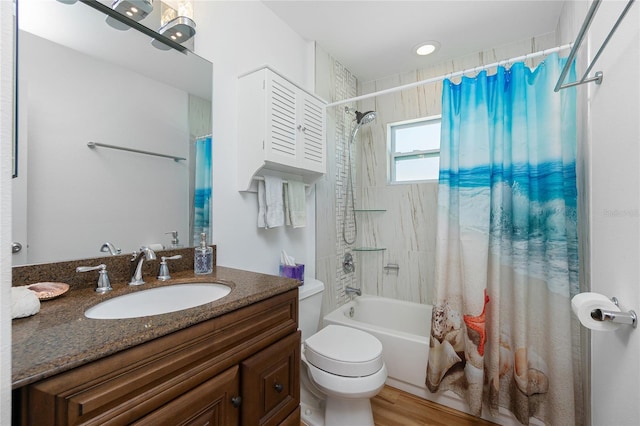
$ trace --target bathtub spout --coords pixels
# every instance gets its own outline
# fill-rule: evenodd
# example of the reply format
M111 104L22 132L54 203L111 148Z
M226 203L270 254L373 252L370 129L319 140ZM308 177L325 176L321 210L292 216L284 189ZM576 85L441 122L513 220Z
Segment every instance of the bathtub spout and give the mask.
M356 288L348 286L346 286L345 289L345 293L348 295L352 295L361 296L361 289Z

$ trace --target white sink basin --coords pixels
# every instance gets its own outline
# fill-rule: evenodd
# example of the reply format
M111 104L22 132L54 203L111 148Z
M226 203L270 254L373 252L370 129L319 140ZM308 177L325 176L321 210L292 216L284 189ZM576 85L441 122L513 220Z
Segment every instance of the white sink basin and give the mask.
M195 307L223 298L230 293L231 288L223 284L215 283L194 283L190 284L178 284L139 291L116 297L97 304L85 311L85 317L93 319L116 319L133 318L149 316L173 312Z

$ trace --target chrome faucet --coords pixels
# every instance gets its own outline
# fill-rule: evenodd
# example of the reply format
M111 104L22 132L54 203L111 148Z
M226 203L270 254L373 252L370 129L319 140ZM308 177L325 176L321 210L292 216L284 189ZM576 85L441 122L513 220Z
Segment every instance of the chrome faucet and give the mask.
M107 252L107 251L112 255L116 255L121 254L121 250L120 248L116 248L111 242L104 242L100 249L101 252Z
M143 279L142 268L144 260L155 260L156 256L154 251L147 247L144 246L140 248L140 251L134 251L131 261L132 266L137 262L135 270L132 274L131 279L128 285L140 285L145 283Z
M360 296L361 296L361 289L356 288L348 286L346 286L345 289L345 294L353 296L353 295Z

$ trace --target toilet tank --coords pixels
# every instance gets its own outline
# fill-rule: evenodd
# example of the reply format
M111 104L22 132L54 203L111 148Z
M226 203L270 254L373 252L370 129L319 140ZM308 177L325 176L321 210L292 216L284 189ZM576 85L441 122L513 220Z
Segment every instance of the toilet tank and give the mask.
M316 280L312 278L307 278L302 286L299 287L299 327L302 333L302 341L317 332L320 320L322 300L324 285L321 281Z

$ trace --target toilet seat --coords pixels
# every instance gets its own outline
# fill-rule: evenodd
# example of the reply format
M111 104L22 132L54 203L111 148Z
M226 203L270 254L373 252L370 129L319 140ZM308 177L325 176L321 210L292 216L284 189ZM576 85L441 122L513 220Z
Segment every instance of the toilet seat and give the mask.
M370 376L380 371L384 366L382 355L382 344L377 338L365 332L353 328L336 325L329 325L305 340L304 345L305 356L308 363L317 368L331 374L352 378Z

